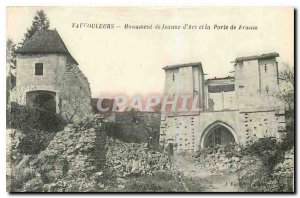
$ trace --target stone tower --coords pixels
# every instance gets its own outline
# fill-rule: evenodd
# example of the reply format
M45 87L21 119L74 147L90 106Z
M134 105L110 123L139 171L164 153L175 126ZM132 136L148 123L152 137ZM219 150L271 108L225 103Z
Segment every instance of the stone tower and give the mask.
M184 95L189 96L191 96L191 98L197 98L198 102L199 102L199 106L204 107L204 81L204 76L202 66L200 62L196 63L193 63L178 65L167 66L163 68L165 71L165 76L166 76L165 80L164 95L172 96L174 97L175 95L179 96L179 97Z
M80 70L77 62L70 53L60 36L56 30L39 30L29 40L16 50L16 85L12 90L11 102L15 102L21 105L25 105L55 113L60 114L68 120L77 121L91 114L91 94L88 80Z
M235 88L238 101L239 108L242 109L248 108L255 109L267 108L277 106L281 106L280 102L278 99L279 92L278 69L278 64L275 58L280 55L277 53L271 53L258 56L241 57L236 59L234 62L235 76ZM251 98L251 100L248 99Z
M168 66L164 67L166 77L165 80L164 95L171 96L171 101L176 96L180 97L184 95L189 96L194 100L198 100L199 107L204 108L204 102L205 98L204 91L204 76L202 66L200 62L194 63ZM196 132L199 120L198 117L200 111L192 111L191 112L189 108L188 111L166 111L162 113L160 139L160 144L166 144L176 149L185 145L189 150L194 150L195 144L195 138L194 133Z

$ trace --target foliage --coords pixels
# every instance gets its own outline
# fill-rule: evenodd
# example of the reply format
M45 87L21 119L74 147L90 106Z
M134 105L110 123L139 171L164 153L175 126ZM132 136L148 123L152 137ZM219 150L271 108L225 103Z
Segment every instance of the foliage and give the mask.
M160 118L160 113L154 113L134 111L128 112L116 112L116 123L105 123L107 131L107 136L114 137L121 140L125 142L138 143L148 143L151 148L158 148L159 142Z
M23 106L16 103L12 103L10 111L7 112L7 125L9 128L20 129L24 133L26 134L33 130L38 130L48 132L56 132L62 130L66 124L64 120L58 115L51 112L45 111L40 109L34 108L27 106Z
M41 30L45 30L49 29L50 23L44 11L42 10L37 10L33 20L30 28L27 28L27 31L24 35L23 44L29 40L35 33L37 31Z
M142 176L131 176L127 178L126 177L126 182L124 183L124 187L123 189L119 189L118 191L125 192L185 192L184 188L179 180L178 176L173 174L170 172L158 172L150 176L146 175Z
M288 139L284 138L283 140L279 141L274 138L268 137L266 138L261 138L254 142L253 144L249 145L245 148L250 155L254 155L258 157L262 163L261 167L260 167L255 171L251 171L244 175L240 182L241 187L248 192L284 192L293 190L292 185L292 181L288 182L281 182L287 178L278 171L278 165L284 162L285 158L285 153L292 148L293 148L293 144L290 144Z
M11 39L7 39L6 44L6 61L7 65L8 75L6 77L6 104L8 104L10 99L10 91L13 85L12 86L13 82L12 83L13 78L11 76L11 69L15 67L16 65L16 54L14 52L16 48L16 44L14 44L14 43Z
M26 106L19 105L16 103L12 103L10 111L8 109L7 116L7 127L14 129L18 129L18 130L22 131L23 137L19 141L16 149L23 154L36 154L45 149L53 138L56 133L57 132L63 129L65 125L65 121L58 115L53 113L30 107Z
M125 142L132 143L147 143L149 136L149 135L145 129L145 126L141 124L133 124L113 123L105 123L106 132L109 137L113 137Z
M9 63L10 66L15 66L16 64L16 54L14 53L16 49L16 45L11 39L7 39L6 44L6 62Z
M247 172L249 173L242 178L241 178L239 182L244 191L249 192L292 192L292 187L291 183L282 182L284 178L276 176L276 175L270 177L266 176L262 170L255 170L257 171Z
M261 138L256 141L252 144L250 145L246 148L249 153L259 157L262 163L263 174L268 177L269 175L270 177L273 172L274 168L279 162L283 160L285 150L282 150L282 145L276 139L271 137L266 137L268 138Z
M55 135L55 133L48 133L43 131L35 130L31 130L29 133L27 130L27 133L24 138L22 138L17 148L21 154L37 154L46 149L50 142L53 138Z

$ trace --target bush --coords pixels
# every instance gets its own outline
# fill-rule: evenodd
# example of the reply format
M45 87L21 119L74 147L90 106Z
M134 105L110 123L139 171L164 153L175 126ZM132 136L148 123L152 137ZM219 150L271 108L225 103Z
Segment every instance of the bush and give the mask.
M256 141L252 144L247 146L245 149L248 153L258 157L262 163L261 167L255 171L248 171L240 180L240 184L242 188L246 191L251 192L293 192L293 187L292 180L286 181L287 177L280 173L280 171L276 170L276 167L285 160L285 152L294 145L288 145L289 140L286 138L280 141L276 139L271 137L261 138Z
M21 130L24 135L25 135L20 141L17 148L20 153L25 154L37 154L41 151L45 149L53 138L56 132L63 130L66 123L61 116L50 112L39 109L26 106L19 105L16 103L12 103L11 110L7 112L7 126L10 128L17 129Z
M41 131L35 130L30 130L29 132L28 130L26 136L21 139L19 144L17 148L20 153L23 154L37 154L46 149L50 142L52 140L56 133L49 133Z
M256 141L252 144L247 147L246 148L247 152L258 157L259 157L260 161L261 159L263 172L266 176L270 176L273 172L275 166L280 162L284 160L284 154L285 150L282 149L282 143L278 142L276 138L268 137L266 138L261 138Z
M46 111L39 109L26 106L19 105L16 103L12 103L11 108L11 110L7 112L7 125L10 129L11 128L19 129L25 133L34 129L37 130L49 132L56 132L62 130L66 124L66 123L60 115L52 113L53 112Z
M146 128L143 124L134 124L114 123L105 123L105 126L106 132L109 137L113 137L125 142L132 143L147 143L149 139L149 135Z
M258 170L253 172L249 172L241 178L239 179L239 183L242 188L247 192L293 192L291 184L287 183L283 183L282 181L284 178L276 176L267 177L263 172L260 172L263 170Z

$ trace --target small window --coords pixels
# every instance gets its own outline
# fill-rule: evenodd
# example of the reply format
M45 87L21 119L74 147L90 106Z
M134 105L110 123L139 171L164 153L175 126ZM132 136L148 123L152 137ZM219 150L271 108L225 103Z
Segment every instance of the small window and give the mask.
M265 73L267 73L268 69L267 65L266 63L264 67Z
M10 86L11 89L15 87L16 85L16 76L12 75L11 76L11 88Z
M36 63L35 66L35 75L43 75L43 63Z

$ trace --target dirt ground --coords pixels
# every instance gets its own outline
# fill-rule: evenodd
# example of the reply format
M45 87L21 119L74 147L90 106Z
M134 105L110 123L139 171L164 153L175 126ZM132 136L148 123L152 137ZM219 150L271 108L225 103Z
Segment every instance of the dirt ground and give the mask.
M213 173L207 168L202 167L194 162L191 156L185 155L181 156L177 155L174 155L172 160L174 165L174 169L180 173L181 173L181 182L187 192L240 192L241 190L239 186L238 177L237 173L226 173L221 175L219 174Z

